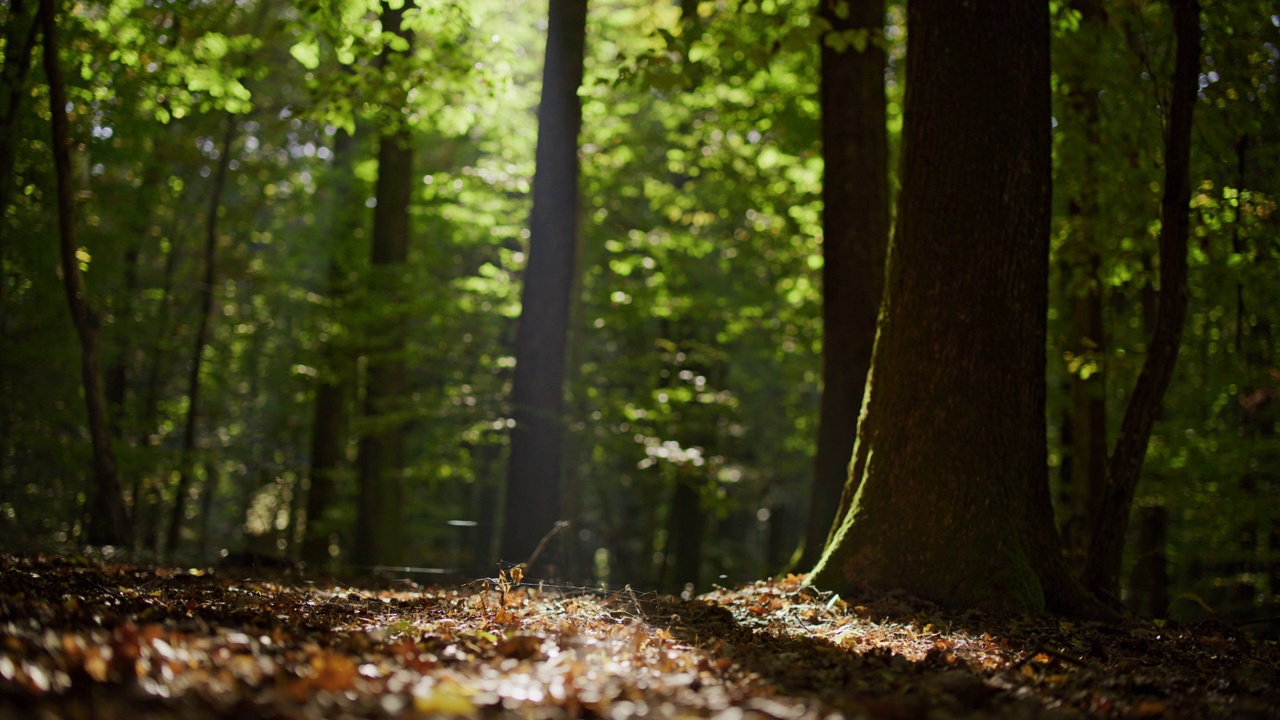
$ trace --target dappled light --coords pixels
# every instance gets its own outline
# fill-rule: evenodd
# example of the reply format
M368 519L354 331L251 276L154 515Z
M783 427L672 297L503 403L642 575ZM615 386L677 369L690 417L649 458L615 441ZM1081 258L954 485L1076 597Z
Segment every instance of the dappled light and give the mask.
M1280 707L1280 358L1280 18L1260 0L902 2L895 0L0 0L0 717L414 717L621 720L1274 717Z
M1062 718L1084 713L1120 717L1264 717L1277 700L1277 648L1223 628L1193 633L1141 623L1109 628L1052 620L999 621L979 616L947 617L934 606L896 594L857 604L805 588L797 576L683 600L630 590L512 583L506 576L443 591L406 584L377 591L298 578L295 570L264 573L248 567L160 570L124 565L30 557L0 557L0 709L10 716L40 715L122 717L141 711L159 717L383 716L593 718L749 716L782 719L849 717Z

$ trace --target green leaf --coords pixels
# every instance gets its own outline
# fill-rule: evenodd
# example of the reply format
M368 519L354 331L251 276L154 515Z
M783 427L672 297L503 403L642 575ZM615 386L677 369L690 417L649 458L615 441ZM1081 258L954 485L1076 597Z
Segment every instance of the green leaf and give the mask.
M388 48L393 51L402 53L408 51L410 47L408 40L400 35L392 34L387 34L386 39L386 43Z
M319 65L319 47L318 42L314 39L308 39L297 43L292 46L290 50L292 57L309 70L315 70Z

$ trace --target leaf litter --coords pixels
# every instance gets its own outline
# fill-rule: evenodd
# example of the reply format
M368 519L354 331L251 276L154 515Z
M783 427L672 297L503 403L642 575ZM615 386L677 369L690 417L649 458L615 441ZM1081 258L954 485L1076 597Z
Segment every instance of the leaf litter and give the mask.
M515 573L457 588L360 588L302 578L293 572L251 575L237 569L173 569L51 556L0 556L0 718L141 718L520 718L525 720L668 718L811 720L831 718L1280 718L1280 649L1275 642L1219 624L1179 627L1136 620L1120 623L1071 622L1052 618L995 619L952 613L898 593L851 602L806 587L798 576L712 592L689 600L634 591L528 585Z

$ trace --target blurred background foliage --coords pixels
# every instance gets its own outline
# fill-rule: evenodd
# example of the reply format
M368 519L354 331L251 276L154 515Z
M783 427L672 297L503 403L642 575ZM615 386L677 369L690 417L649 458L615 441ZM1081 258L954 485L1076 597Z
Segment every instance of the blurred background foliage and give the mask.
M405 559L467 578L493 574L510 410L508 403L527 238L546 3L424 0L405 6L413 47L378 26L379 4L370 0L80 0L64 4L60 17L78 195L79 258L102 334L113 434L138 557L206 563L244 550L298 558L307 522L323 531L331 569L342 569L355 529L355 443L379 422L405 422ZM758 578L786 568L804 528L820 389L822 185L815 2L702 0L694 22L682 24L678 2L603 0L591 4L582 99L580 285L574 295L568 353L565 572L573 580L683 590L671 543L680 522L704 528L696 587ZM1129 564L1159 550L1168 612L1249 618L1273 613L1280 594L1280 446L1276 428L1280 377L1273 328L1280 305L1279 17L1251 0L1205 0L1201 96L1195 112L1190 311L1178 369L1153 438L1138 498ZM1050 460L1064 509L1071 495L1073 382L1089 380L1114 433L1150 331L1162 172L1162 109L1173 52L1168 8L1154 3L1102 0L1083 6L1054 2L1055 206L1050 313ZM0 550L78 548L83 542L90 469L76 341L58 278L47 87L38 61L23 80L11 73L35 4L1 4L13 162L0 239ZM387 270L368 263L379 130L409 127L416 168L409 263ZM194 483L187 485L180 545L167 548L163 532L175 503L212 184L224 159L229 179L218 206L213 314L201 372ZM339 382L347 413L330 511L322 520L305 517L316 389ZM357 410L368 359L392 351L408 365L408 391L393 417L361 418ZM895 154L901 122L904 7L891 2L885 23L889 132ZM1093 296L1106 340L1082 345L1072 321ZM391 306L369 290L390 284L406 289ZM379 343L400 326L405 345ZM410 52L380 65L383 48Z

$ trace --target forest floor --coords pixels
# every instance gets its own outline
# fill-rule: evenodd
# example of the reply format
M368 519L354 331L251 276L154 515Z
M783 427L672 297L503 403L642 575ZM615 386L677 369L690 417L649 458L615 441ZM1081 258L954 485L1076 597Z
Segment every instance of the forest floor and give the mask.
M279 573L271 578L234 568L170 569L47 556L0 556L0 717L130 718L158 717L323 718L360 717L543 718L684 718L810 720L821 718L1280 718L1280 646L1220 624L1173 628L1146 621L1107 624L1038 619L994 620L945 612L897 595L855 604L802 587L799 577L723 589L689 600L641 593L512 586L508 576L453 589L402 588L372 591Z

